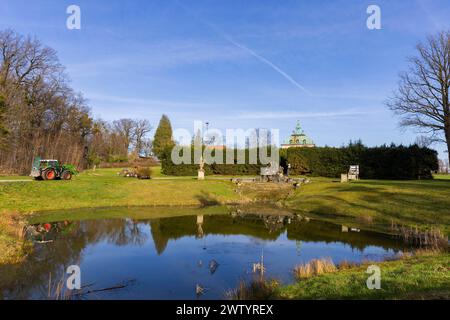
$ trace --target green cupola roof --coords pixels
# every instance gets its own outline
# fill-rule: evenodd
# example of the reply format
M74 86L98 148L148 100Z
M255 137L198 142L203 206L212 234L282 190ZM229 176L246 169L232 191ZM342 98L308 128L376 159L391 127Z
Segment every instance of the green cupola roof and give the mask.
M310 145L308 146L314 145L314 144L313 140L308 137L301 126L300 121L297 121L297 124L294 130L289 138L287 138L284 144L287 145L306 145L304 146Z

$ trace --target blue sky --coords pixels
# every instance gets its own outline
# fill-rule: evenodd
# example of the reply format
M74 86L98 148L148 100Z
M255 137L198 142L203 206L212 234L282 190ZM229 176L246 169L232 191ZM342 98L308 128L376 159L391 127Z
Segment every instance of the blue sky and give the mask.
M428 35L450 27L450 0L407 0L385 1L373 0L309 1L221 0L102 1L22 0L2 0L0 6L0 29L12 28L23 34L34 35L56 50L72 81L72 86L89 100L93 115L108 120L124 117L147 118L156 126L162 113L168 114L175 128L192 128L194 120L209 121L215 128L279 128L282 138L286 138L299 118L306 131L317 144L337 146L359 138L368 145L414 142L417 133L398 129L398 120L383 104L396 87L399 73L407 68L407 58L415 53L414 46ZM66 29L66 8L72 4L80 5L82 14L82 30ZM382 30L368 30L366 8L372 4L380 5L382 16ZM445 146L435 146L441 153Z

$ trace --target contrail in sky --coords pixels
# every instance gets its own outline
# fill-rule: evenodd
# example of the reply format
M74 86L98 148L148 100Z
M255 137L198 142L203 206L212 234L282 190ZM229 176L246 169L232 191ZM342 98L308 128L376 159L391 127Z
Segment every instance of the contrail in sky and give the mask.
M221 35L229 42L235 46L242 49L246 51L255 57L262 62L266 64L278 73L295 86L301 90L309 94L311 93L307 90L300 84L284 71L267 59L257 53L251 49L243 45L238 43L225 34Z
M253 50L239 43L234 40L228 35L221 30L216 26L209 22L198 17L193 11L182 4L178 1L176 1L182 8L188 12L193 16L201 23L207 26L212 29L224 39L228 42L237 47L247 52L256 58L261 62L267 65L272 69L283 77L296 87L307 94L311 94L307 89L300 84L288 74L269 60L257 53Z

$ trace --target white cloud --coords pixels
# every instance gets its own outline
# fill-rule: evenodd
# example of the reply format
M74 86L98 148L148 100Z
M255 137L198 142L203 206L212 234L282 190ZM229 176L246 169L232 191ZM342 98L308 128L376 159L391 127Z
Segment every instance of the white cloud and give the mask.
M135 98L122 96L118 96L99 94L94 93L90 94L88 92L85 96L95 105L97 103L106 104L110 104L113 106L118 106L122 108L158 108L158 110L174 109L178 108L186 110L195 108L196 110L200 108L205 109L210 108L223 107L216 104L207 103L199 102L186 102L170 100L164 100L156 99L158 100L143 98Z
M211 41L204 41L192 39L186 40L171 40L154 43L149 45L141 44L137 47L124 48L114 56L106 59L99 57L99 58L72 64L69 64L67 68L70 74L76 76L89 76L102 74L113 71L125 71L129 72L134 70L157 69L171 68L184 65L191 65L203 63L209 63L221 61L230 61L248 57L248 54L237 48L228 44Z
M260 119L289 119L296 118L300 119L309 118L327 118L348 117L352 117L364 115L369 115L374 114L381 111L372 110L366 111L354 110L350 110L335 111L327 112L329 111L321 112L250 112L240 113L228 118L244 120L248 120L253 119L257 120Z

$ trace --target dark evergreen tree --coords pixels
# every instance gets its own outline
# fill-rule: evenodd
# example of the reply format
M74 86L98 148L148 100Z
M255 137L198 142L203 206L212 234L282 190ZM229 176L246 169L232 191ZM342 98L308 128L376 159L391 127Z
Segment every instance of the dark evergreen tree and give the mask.
M165 115L163 115L160 121L157 129L155 133L153 144L153 151L156 156L161 160L166 152L175 145L172 135L173 135L172 131L172 127L169 118Z

